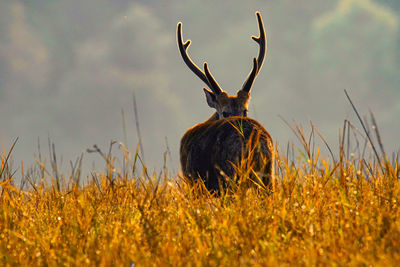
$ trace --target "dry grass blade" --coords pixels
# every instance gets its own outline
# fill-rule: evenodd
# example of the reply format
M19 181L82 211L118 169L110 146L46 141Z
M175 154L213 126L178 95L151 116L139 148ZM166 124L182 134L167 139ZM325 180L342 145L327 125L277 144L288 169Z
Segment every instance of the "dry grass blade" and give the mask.
M344 90L345 94L353 109L362 126L372 148L378 161L380 166L382 166L381 161L379 155L371 138L369 132L366 127L356 108L353 103L351 99L346 90Z
M325 139L314 125L311 123L312 128L317 134L323 142L327 148L329 152L332 157L334 163L336 163L336 160L331 148Z
M134 90L133 92L133 102L134 116L136 128L137 133L140 147L141 157L142 161L145 162L144 152L143 145L140 128L139 117L137 108L136 97Z
M381 150L382 155L384 158L386 154L384 149L381 137L379 131L378 126L372 111L370 109L370 114L371 120L373 124L373 128L375 131L375 132L379 146Z
M18 136L13 143L10 149L5 158L5 160L3 156L2 161L0 172L0 178L2 178L3 177L3 180L7 178L4 177L3 176L4 170L7 168L8 161L13 150L19 138Z

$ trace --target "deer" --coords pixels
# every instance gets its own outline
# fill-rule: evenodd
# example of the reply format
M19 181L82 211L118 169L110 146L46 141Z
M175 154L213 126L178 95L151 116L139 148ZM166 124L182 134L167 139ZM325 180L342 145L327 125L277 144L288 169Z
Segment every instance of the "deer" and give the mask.
M203 88L208 106L216 110L209 119L192 127L185 132L180 143L180 160L183 176L187 180L191 182L201 180L209 191L220 192L220 189L226 189L230 179L237 175L239 166L247 166L247 175L251 182L270 189L274 170L274 148L271 136L260 123L253 119L248 117L248 108L250 97L250 91L254 82L262 67L266 52L266 36L261 14L257 10L256 14L260 35L251 37L259 46L258 58L253 57L253 66L241 88L235 96L229 96L227 92L223 91L210 72L207 62L204 62L202 71L192 60L187 53L191 40L183 42L181 21L177 25L177 45L182 58L189 69L206 84L209 89Z

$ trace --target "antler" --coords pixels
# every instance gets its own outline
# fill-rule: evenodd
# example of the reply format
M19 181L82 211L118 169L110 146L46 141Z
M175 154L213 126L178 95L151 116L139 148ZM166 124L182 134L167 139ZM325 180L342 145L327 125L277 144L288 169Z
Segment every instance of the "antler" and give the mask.
M200 68L197 67L193 61L192 61L187 53L187 50L190 45L191 41L187 40L184 44L183 42L182 33L182 24L180 21L177 26L177 42L179 50L184 61L189 68L191 70L216 94L221 94L222 90L217 83L209 71L207 65L207 63L204 63L205 74Z
M250 37L259 44L259 52L258 57L256 60L254 57L254 62L252 71L249 74L246 80L243 85L241 90L246 91L244 92L249 92L253 83L259 72L263 64L264 58L265 58L266 48L266 41L265 30L263 24L262 18L260 13L257 10L256 14L260 33L259 37L254 36Z
M253 61L253 68L251 72L249 74L244 84L243 85L241 90L246 91L244 92L249 92L258 73L258 63L256 58L254 58Z
M211 74L208 68L208 65L205 61L204 66L204 68L206 77L208 80L213 91L213 92L217 94L217 95L221 93L222 91L221 87L218 84L214 78Z

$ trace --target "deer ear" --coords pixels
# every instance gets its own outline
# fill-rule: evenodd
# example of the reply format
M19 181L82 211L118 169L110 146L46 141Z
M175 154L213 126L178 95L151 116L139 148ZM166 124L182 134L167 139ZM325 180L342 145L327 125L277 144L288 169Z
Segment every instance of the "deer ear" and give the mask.
M216 96L213 92L208 90L205 88L203 88L204 92L205 92L206 98L208 104L211 108L215 108L216 110L217 106L217 103Z

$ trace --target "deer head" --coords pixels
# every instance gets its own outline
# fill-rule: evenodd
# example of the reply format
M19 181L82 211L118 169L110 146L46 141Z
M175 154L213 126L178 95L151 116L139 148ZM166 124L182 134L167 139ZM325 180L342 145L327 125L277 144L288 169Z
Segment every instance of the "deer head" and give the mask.
M254 81L262 67L265 56L266 48L266 43L265 30L263 24L262 18L259 12L256 12L260 34L259 38L252 35L252 39L258 43L259 47L259 52L258 57L253 59L253 67L247 78L239 91L238 91L236 96L230 96L224 91L220 87L210 72L206 61L203 66L204 72L190 59L187 50L191 42L189 39L184 44L182 38L182 24L180 21L177 26L177 41L179 50L184 61L189 68L191 70L206 84L211 91L204 88L205 93L208 105L216 110L216 112L212 117L212 119L218 119L236 116L242 116L247 117L248 105L250 97L250 91Z

